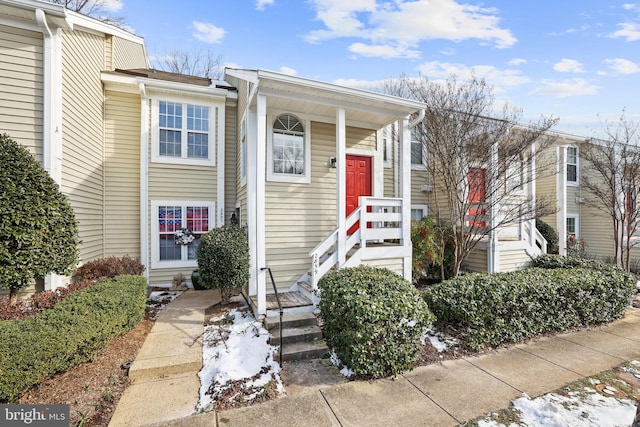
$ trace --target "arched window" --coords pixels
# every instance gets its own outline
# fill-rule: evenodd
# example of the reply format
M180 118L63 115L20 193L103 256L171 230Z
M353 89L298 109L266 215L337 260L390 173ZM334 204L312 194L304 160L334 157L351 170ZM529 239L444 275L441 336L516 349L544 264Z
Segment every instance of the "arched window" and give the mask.
M282 114L275 119L273 126L272 170L273 174L294 175L305 175L305 131L302 122L296 117L290 114Z

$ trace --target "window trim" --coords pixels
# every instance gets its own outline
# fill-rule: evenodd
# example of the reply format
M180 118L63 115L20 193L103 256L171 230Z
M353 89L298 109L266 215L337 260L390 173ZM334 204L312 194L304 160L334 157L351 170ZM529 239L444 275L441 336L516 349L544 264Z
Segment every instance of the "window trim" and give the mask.
M411 211L420 209L423 213L423 218L427 216L428 216L428 206L423 204L412 204L411 207ZM413 217L411 220L414 221Z
M505 169L506 176L505 177L505 191L509 194L522 194L524 190L525 179L525 162L521 155L516 157L513 157ZM512 179L519 174L519 184L516 186L511 185L510 182L514 180Z
M383 166L385 168L392 168L393 162L393 153L394 137L393 139L394 132L393 125L388 125L383 128L382 134L382 144Z
M310 184L311 180L311 124L310 120L300 115L289 112L279 112L275 114L267 114L267 163L266 167L267 171L267 181L282 182ZM273 170L273 123L281 115L291 115L299 119L304 128L304 174L298 175L274 173Z
M209 211L208 231L216 227L216 219L215 202L209 201L161 200L151 200L151 269L158 269L181 268L193 268L197 267L197 260L195 259L160 261L159 242L159 221L158 208L161 206L180 206L183 210L189 207L207 207ZM186 222L186 215L182 220Z
M565 178L567 185L577 186L579 182L579 147L575 146L566 146L565 159L566 169L565 174L566 172ZM576 180L569 180L568 177L569 169L569 165L575 165L576 171ZM569 163L569 149L573 149L576 151L575 158L575 163Z
M239 146L240 154L239 152L240 164L239 166L240 170L240 184L243 188L247 183L247 145L248 141L247 134L247 116L245 112L242 117L240 128L240 142Z
M151 161L156 163L177 164L200 166L216 166L218 138L217 132L218 124L216 121L218 117L217 111L220 106L219 104L198 99L189 99L171 96L155 97L152 99L151 114ZM183 110L183 115L182 132L186 134L182 136L182 157L177 157L160 155L160 133L159 116L160 112L159 103L162 101L182 104ZM207 159L187 157L186 114L188 105L207 107L209 110L209 121L208 140L209 146Z

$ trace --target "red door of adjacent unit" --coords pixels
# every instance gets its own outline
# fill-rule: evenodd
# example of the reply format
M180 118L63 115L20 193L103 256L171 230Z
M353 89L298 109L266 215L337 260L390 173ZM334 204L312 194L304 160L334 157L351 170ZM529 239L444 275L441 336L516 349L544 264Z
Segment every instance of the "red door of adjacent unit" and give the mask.
M358 198L361 196L372 196L372 161L371 157L362 156L346 155L346 215L349 216L358 206ZM356 224L347 231L349 235L353 234L358 228L359 224Z
M485 202L486 190L486 170L481 168L470 168L468 174L469 190L468 203L472 205L479 205ZM473 218L477 216L482 216L486 214L486 210L480 206L469 208L469 215ZM470 219L469 226L485 227L487 221Z

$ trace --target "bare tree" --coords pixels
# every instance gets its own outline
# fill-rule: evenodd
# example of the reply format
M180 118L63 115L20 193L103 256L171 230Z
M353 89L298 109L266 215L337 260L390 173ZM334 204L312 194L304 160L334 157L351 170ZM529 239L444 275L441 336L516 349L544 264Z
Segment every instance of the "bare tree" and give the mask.
M588 164L589 172L582 174L582 184L588 193L587 200L605 216L610 218L613 228L614 236L614 257L617 264L629 271L630 267L630 255L634 234L638 231L640 224L640 210L637 204L637 189L640 184L640 138L639 129L640 123L628 120L623 112L618 122L607 122L604 126L604 132L606 139L593 139L582 148L582 157Z
M125 18L121 17L112 16L107 7L108 0L45 0L51 3L61 5L68 9L94 18L111 25L124 29L126 26Z
M224 70L222 63L223 55L214 53L210 49L193 52L180 50L175 50L156 61L159 68L164 71L194 76L204 77L212 79L220 79Z
M539 153L554 142L555 136L548 130L557 123L557 119L543 117L536 123L520 124L522 110L506 105L495 114L493 90L484 80L475 76L464 82L451 75L445 83L430 81L425 77L414 78L404 77L386 83L385 92L422 101L427 105L425 119L415 130L412 138L420 143L427 160L427 170L432 191L427 200L428 211L453 231L454 258L453 275L458 275L461 265L480 241L490 235L495 239L498 229L528 221L551 212L551 202L543 199L534 200L528 188L532 188ZM539 164L538 168L554 173L556 168L541 168Z

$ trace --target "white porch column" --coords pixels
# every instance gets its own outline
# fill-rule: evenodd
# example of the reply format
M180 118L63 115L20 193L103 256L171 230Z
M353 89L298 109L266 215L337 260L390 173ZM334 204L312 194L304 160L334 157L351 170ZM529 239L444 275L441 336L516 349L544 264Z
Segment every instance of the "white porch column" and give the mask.
M402 241L404 246L411 245L411 148L411 133L408 118L404 118L398 121L399 135L398 163L399 167L399 196L402 200ZM410 281L412 280L412 270L411 266L412 262L411 255L411 251L408 256L404 257L403 268L403 272L404 278Z
M140 121L140 185L139 193L140 199L140 255L142 264L145 266L144 275L149 280L149 273L151 262L149 258L149 244L150 240L149 229L149 203L148 180L149 158L149 131L150 127L149 110L149 100L146 93L146 89L144 83L139 83L141 116Z
M532 213L535 213L537 209L536 202L536 152L535 143L532 143L530 147L530 152L529 154L530 158L528 174L527 175L529 180L528 185L528 193L531 199L531 203ZM533 219L531 219L529 229L530 229L528 246L532 248L536 248L536 224L535 215L532 215Z
M560 146L556 148L557 164L557 205L556 224L558 236L559 255L567 255L566 240L567 235L566 230L566 198L567 188L566 177L567 173L566 160L566 146Z
M342 266L346 260L346 240L347 236L346 223L346 116L344 108L337 108L336 113L336 207L336 222L338 229L338 267Z
M496 221L499 214L500 216L500 207L496 201L496 196L498 176L498 141L493 141L490 147L490 161L488 173L488 186L489 220L488 224L490 228L489 239L487 250L487 271L490 273L500 271L500 246L497 240Z
M266 289L265 272L260 269L265 267L265 233L264 229L265 217L265 188L266 166L266 95L257 94L255 111L247 110L247 136L248 146L246 151L247 161L247 217L250 263L249 295L257 297L257 310L259 316L266 316Z

